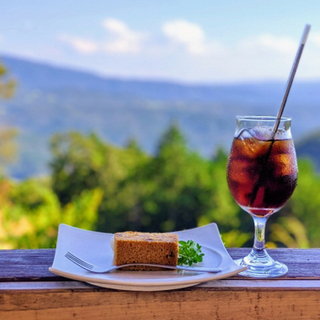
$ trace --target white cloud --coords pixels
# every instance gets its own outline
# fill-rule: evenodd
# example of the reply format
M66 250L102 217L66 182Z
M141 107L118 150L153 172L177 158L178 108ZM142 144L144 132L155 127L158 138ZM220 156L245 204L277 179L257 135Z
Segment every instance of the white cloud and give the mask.
M167 54L171 54L175 51L176 45L181 46L186 52L192 56L219 54L225 51L224 47L221 43L214 41L207 41L202 27L196 24L183 20L178 20L165 22L162 27L162 31L170 43L158 43L155 35L153 38L146 32L140 32L130 29L125 22L117 19L107 18L101 23L107 33L106 39L101 41L66 34L60 35L60 40L68 44L78 52L82 54L105 53L112 55L115 54L151 54L159 57Z
M263 35L258 39L257 44L269 49L280 52L281 53L288 53L294 52L297 48L298 46L297 41L287 37L278 37L271 35L266 34L268 35Z
M225 43L217 38L207 36L201 26L184 20L167 21L161 26L162 38L157 34L131 29L124 21L108 18L101 23L106 37L101 40L65 35L60 39L72 46L76 51L86 55L95 54L94 59L87 57L87 62L92 68L100 73L117 75L130 78L134 77L160 79L171 79L198 82L231 81L269 79L286 79L291 68L299 43L299 39L289 37L267 34ZM314 77L319 76L319 68L318 55L320 44L320 32L309 37L307 46L299 68L299 76L304 78L308 74ZM73 59L79 59L78 63L82 66L84 62L84 57L76 54Z
M108 32L112 39L110 41L103 44L103 48L106 52L117 53L139 53L142 48L142 43L146 37L146 33L142 33L129 29L125 23L121 21L116 19L108 18L103 21L103 25Z
M72 36L65 34L60 37L60 40L69 44L75 49L81 53L86 54L90 54L98 51L99 47L99 45L94 41L78 37Z
M308 42L309 40L313 45L320 46L320 33L313 33L311 34L310 34Z
M269 34L265 34L258 37L244 40L239 43L239 48L243 49L246 47L251 50L265 50L274 52L279 53L291 53L296 50L298 46L297 41L291 38L287 37L279 37Z
M129 29L127 25L122 21L116 19L108 18L103 21L102 25L106 29L107 33L107 39L103 41L98 41L91 39L86 39L81 37L65 34L60 36L60 40L67 43L77 51L83 54L90 54L99 52L103 52L113 54L118 54L137 53L141 52L142 48L143 41L147 38L146 33L139 32Z
M167 22L163 25L162 29L163 33L173 42L185 46L188 52L192 54L202 54L207 52L205 41L205 35L203 29L199 25L183 20L178 20L174 21Z

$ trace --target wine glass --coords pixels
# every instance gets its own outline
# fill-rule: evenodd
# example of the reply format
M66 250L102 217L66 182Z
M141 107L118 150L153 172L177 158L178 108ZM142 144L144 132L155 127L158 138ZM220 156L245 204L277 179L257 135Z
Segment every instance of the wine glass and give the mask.
M265 226L268 218L282 207L291 196L296 186L298 172L296 154L291 134L291 119L283 117L278 122L276 117L268 116L236 116L236 130L228 160L227 171L227 182L232 195L241 208L252 216L255 230L253 247L249 255L236 261L240 266L247 266L247 270L239 274L245 276L261 278L276 277L286 274L288 270L286 265L272 259L265 249Z

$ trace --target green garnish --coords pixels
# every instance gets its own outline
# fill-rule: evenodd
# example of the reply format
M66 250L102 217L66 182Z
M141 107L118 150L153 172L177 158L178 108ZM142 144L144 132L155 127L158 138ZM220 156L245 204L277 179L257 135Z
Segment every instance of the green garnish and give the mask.
M184 241L180 240L182 241L179 241L179 250L178 261L178 265L187 265L191 266L194 263L198 263L203 261L203 259L204 253L202 253L200 245L192 240Z

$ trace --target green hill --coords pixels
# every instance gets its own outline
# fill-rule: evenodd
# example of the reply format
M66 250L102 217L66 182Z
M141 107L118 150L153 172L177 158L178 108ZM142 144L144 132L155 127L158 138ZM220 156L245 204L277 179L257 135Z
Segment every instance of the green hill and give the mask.
M297 156L301 158L307 158L311 159L314 164L317 171L319 172L320 170L320 131L316 131L316 132L310 134L305 137L296 143L296 146Z
M9 169L10 176L20 179L35 175L47 174L50 157L48 146L50 138L54 133L75 130L83 133L94 132L107 141L118 146L123 146L132 138L136 139L142 149L151 154L156 150L158 139L172 122L177 122L185 136L190 147L206 157L212 157L218 146L224 146L228 151L235 128L235 116L239 114L277 114L282 97L285 83L273 82L230 84L197 85L144 80L128 80L103 77L89 73L2 55L1 61L18 82L16 94L13 99L0 101L0 124L16 127L19 131L18 141L19 145L19 158ZM295 139L299 139L309 132L320 128L318 101L320 100L319 81L305 83L294 82L284 114L293 118L292 131Z

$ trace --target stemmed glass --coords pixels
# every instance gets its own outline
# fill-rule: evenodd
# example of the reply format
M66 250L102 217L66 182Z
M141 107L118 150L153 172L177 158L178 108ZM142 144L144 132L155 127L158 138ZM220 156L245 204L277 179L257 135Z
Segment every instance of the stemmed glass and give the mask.
M276 277L286 274L288 270L287 266L272 259L265 249L265 226L268 218L282 207L291 196L296 186L298 171L295 149L291 134L291 119L283 117L278 122L276 117L268 116L237 116L236 121L236 130L227 165L227 182L232 195L241 208L252 216L255 230L253 248L248 256L236 261L240 265L247 266L247 270L240 273L242 275L261 278Z

